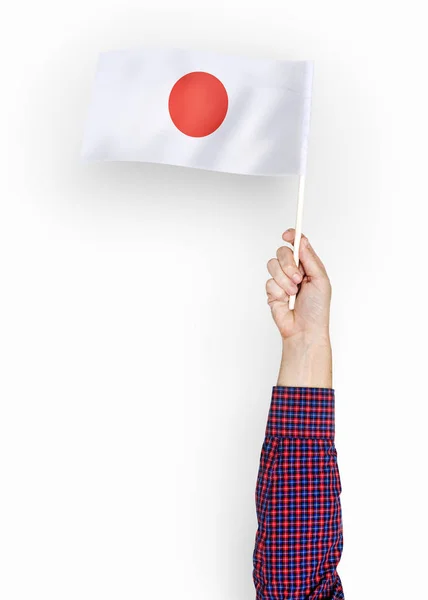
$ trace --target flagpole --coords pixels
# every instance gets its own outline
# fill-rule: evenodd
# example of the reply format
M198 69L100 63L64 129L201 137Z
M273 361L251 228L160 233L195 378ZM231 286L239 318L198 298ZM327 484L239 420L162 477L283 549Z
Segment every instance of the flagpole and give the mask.
M295 229L294 250L293 255L297 266L299 266L299 250L302 232L303 213L304 197L305 179L305 175L303 174L299 176L298 196L297 207L296 224ZM289 309L294 310L295 303L296 299L296 295L294 295L289 297Z
M294 246L294 250L293 254L296 265L299 266L299 253L302 231L303 212L305 183L305 175L306 171L309 133L310 123L311 103L313 79L313 62L307 62L306 85L307 92L305 100L305 107L302 128L302 144L300 162L300 171L298 189L298 196ZM289 297L289 309L294 310L296 298L296 294Z

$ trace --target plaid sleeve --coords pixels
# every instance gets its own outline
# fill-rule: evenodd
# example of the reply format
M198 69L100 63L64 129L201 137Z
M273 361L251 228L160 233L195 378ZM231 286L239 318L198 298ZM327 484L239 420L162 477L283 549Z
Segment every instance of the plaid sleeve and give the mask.
M336 570L342 551L342 525L340 499L341 487L334 441L334 390L325 388L278 387L274 387L257 482L256 498L258 525L254 554L254 581L257 593L257 600L343 600L344 595L340 579Z

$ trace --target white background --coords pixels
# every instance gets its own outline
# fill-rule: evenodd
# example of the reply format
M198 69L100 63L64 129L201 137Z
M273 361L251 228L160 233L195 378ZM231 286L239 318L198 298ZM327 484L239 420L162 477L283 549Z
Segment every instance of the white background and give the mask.
M254 488L269 401L279 362L280 341L265 303L266 262L274 254L283 230L294 223L296 180L248 178L152 165L126 164L80 165L79 151L97 55L103 50L147 44L211 50L272 58L316 59L316 70L304 229L328 267L334 287L332 328L337 396L337 444L342 475L345 548L340 568L347 600L426 598L426 417L426 169L427 110L425 21L420 3L323 1L159 0L151 4L129 0L24 1L3 8L1 24L0 331L1 356L0 485L0 595L3 600L138 600L250 600L253 596L251 556L255 531Z

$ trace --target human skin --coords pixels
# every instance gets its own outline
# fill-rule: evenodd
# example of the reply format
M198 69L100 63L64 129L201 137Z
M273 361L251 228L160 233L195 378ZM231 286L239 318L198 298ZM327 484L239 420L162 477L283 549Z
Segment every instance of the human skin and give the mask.
M299 251L299 268L295 263L292 250L286 246L278 248L276 258L270 259L267 265L271 277L266 284L266 291L271 312L282 338L282 355L277 386L332 388L332 357L329 328L331 293L331 285L324 265L312 247L307 237L302 235ZM282 234L283 241L293 244L295 235L295 229L289 229ZM289 297L295 294L297 295L294 311L289 309Z

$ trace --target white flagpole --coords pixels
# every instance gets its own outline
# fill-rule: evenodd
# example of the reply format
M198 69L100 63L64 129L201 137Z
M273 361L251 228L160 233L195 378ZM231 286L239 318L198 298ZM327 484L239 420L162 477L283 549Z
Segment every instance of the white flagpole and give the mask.
M307 159L309 131L310 125L311 102L313 78L313 62L308 62L306 75L307 79L307 88L306 105L304 113L304 117L302 127L303 132L302 137L303 142L301 151L300 170L298 193L297 209L294 246L294 258L297 266L299 266L299 251L302 232L303 210L304 200L305 178ZM296 294L289 298L289 309L294 310L296 298Z
M297 210L295 231L294 248L294 258L297 266L299 266L299 250L302 232L303 213L304 197L305 179L305 175L303 174L299 176L299 180L298 195ZM294 295L289 298L289 309L294 310L295 303L296 299L296 295Z

